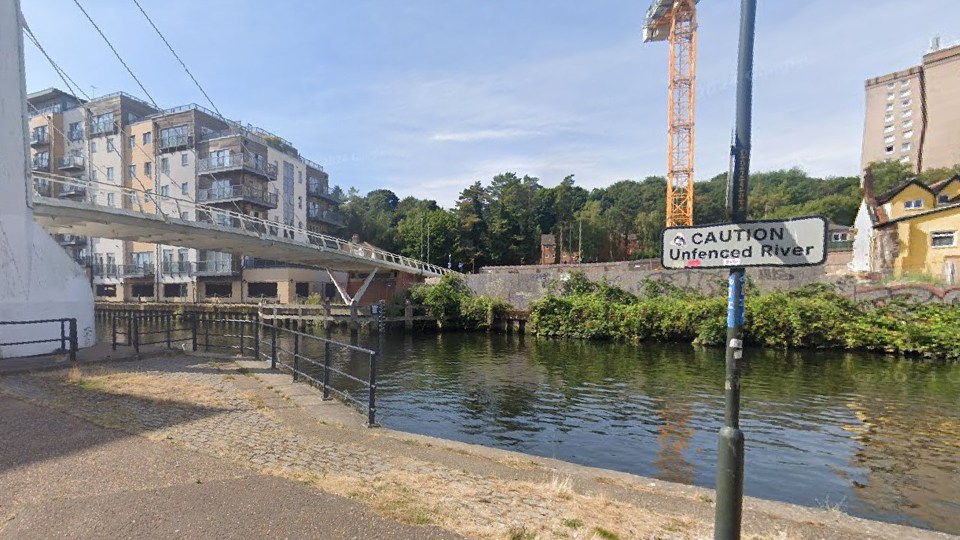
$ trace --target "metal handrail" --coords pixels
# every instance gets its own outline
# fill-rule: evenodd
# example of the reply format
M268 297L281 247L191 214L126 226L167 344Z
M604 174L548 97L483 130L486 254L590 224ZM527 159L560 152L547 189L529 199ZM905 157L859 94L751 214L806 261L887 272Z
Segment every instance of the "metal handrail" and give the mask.
M80 186L89 187L84 200L91 205L116 210L118 202L110 206L107 195L113 194L117 201L131 201L130 207L124 209L154 216L154 208L144 208L143 203L150 197L155 203L157 213L168 219L180 220L181 214L189 209L225 217L222 221L216 221L222 226L248 232L257 232L262 238L308 246L321 252L333 251L359 258L371 259L403 270L440 275L455 272L450 269L366 245L357 244L343 239L276 221L256 217L188 200L108 183L81 180L52 174L34 174L34 201L40 201L51 196L42 193L42 181L63 186Z
M58 169L79 168L83 168L85 164L84 157L80 155L65 155L58 159Z
M75 363L78 346L77 318L60 318L56 319L29 320L9 321L0 321L0 326L32 325L37 324L60 323L60 334L59 338L55 338L35 340L27 340L7 342L0 342L0 347L8 346L49 343L59 342L61 351L69 353L70 361Z
M197 201L216 201L236 199L244 199L262 203L266 205L276 207L278 203L278 195L275 193L270 193L264 189L257 189L250 186L233 184L228 186L223 186L211 188L202 188L197 190Z
M249 154L245 153L241 154L232 153L226 156L210 156L197 160L197 169L199 173L244 169L255 173L262 174L273 180L277 179L278 171L278 167L265 161L259 162L253 159Z

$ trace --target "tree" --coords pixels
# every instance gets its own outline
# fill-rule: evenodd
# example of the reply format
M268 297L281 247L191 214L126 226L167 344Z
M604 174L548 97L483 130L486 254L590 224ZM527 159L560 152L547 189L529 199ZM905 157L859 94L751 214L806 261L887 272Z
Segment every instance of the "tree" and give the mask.
M405 255L443 266L449 261L454 265L463 260L463 254L460 248L460 224L455 215L451 212L439 208L434 210L414 209L398 222L396 229L396 241L400 248L400 252Z

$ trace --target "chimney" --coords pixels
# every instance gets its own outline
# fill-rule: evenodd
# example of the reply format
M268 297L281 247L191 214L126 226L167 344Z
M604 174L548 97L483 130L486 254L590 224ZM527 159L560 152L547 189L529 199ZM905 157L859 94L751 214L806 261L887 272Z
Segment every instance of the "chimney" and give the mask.
M935 52L941 49L940 41L940 35L936 35L931 38L930 43L930 52Z
M876 201L874 191L872 172L869 166L864 169L862 182L862 186L864 193L864 198L867 202L869 206L873 207L876 206Z

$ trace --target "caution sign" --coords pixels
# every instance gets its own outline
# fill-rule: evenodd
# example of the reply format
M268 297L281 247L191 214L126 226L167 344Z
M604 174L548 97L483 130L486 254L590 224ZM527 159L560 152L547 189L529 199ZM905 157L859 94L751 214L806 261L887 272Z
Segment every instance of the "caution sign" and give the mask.
M672 269L693 268L722 268L772 266L811 266L824 264L827 253L827 221L821 217L807 217L781 221L757 221L665 229L662 236L661 261L663 267Z

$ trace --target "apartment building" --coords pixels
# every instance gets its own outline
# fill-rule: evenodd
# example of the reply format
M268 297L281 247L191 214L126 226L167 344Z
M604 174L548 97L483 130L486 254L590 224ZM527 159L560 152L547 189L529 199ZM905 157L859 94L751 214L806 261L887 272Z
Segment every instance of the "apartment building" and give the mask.
M866 107L861 164L862 170L872 162L895 160L911 164L915 172L934 168L949 167L960 163L960 103L960 44L941 48L938 40L934 40L930 52L924 55L919 65L870 79L865 82Z
M339 201L322 166L301 156L292 143L260 128L233 121L195 104L161 110L121 91L84 102L55 88L28 95L31 154L34 170L86 180L87 188L61 191L52 185L41 185L52 197L83 197L106 184L143 190L141 197L107 193L107 203L144 212L179 213L181 219L218 222L232 219L220 209L272 220L326 234L337 235L344 223L337 210ZM90 267L92 284L97 301L206 301L243 302L263 300L289 303L314 293L332 297L328 274L315 268L258 260L234 254L147 243L60 235L59 240L68 251ZM202 203L211 209L203 215L191 215L194 209L174 207L169 200L156 195Z

